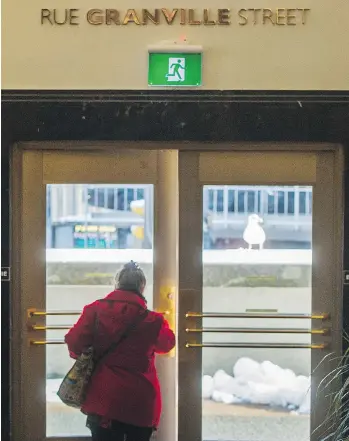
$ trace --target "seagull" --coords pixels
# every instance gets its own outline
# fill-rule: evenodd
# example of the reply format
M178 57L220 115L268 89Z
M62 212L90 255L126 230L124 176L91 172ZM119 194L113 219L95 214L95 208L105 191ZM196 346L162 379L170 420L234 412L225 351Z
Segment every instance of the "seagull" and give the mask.
M249 246L250 251L254 245L258 245L260 250L261 248L262 250L266 237L265 233L263 229L260 225L264 220L256 214L253 214L248 217L248 223L245 229L243 234L243 238Z

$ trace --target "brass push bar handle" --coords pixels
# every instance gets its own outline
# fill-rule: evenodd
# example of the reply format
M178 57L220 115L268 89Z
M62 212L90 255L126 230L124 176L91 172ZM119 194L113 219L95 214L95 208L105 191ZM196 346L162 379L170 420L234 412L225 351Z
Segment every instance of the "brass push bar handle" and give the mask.
M283 313L279 314L275 313L206 313L190 312L186 312L186 318L241 318L248 319L246 318L259 319L303 319L324 320L328 320L330 317L330 315L326 313L312 314L301 314Z
M81 315L82 311L58 311L60 310L52 311L41 311L34 308L31 308L27 310L27 314L28 318L36 317L57 316L77 316ZM171 311L164 311L160 313L164 314L162 315L169 315Z
M31 340L29 341L30 345L35 346L52 345L60 345L65 344L65 341L63 340Z
M201 343L203 344L195 343L186 343L186 348L203 348L207 347L216 348L264 348L305 349L324 349L329 346L325 343L313 344L305 344L271 343ZM66 343L62 340L30 340L30 345L36 346L51 345L61 345Z
M331 330L327 328L321 329L311 329L289 328L210 328L206 328L187 328L185 333L234 333L257 334L301 334L324 335L329 335ZM40 325L33 325L28 328L34 331L64 330L67 330L71 329L71 326L63 325L50 325L46 326Z
M32 309L28 309L27 314L29 318L34 317L56 316L76 316L81 315L81 311L58 311L60 310L54 311L43 311L37 310L34 308L30 308Z
M203 328L187 328L185 333L226 333L261 334L301 334L324 335L329 335L330 329L326 328L322 329L311 329L289 328L218 328L207 327Z
M55 330L70 330L71 328L71 326L65 325L50 325L46 326L40 325L31 325L33 326L29 326L29 329L34 331L38 331Z
M288 343L186 343L186 348L246 348L250 348L275 349L273 348L280 349L326 349L329 345L324 343L314 344L302 344L294 343L296 344Z

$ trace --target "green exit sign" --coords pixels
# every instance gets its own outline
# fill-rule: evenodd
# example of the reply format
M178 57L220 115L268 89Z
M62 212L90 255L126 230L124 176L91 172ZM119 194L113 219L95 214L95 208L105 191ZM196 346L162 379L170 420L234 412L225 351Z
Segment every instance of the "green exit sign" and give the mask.
M202 85L202 53L169 53L149 52L148 79L148 86L157 86L178 87L189 86L196 87Z

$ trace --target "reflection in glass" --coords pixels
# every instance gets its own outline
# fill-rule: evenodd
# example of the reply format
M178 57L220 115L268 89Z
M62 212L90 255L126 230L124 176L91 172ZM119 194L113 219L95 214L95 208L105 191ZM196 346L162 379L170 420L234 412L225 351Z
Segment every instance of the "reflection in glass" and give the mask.
M152 205L153 191L151 185L122 185L101 184L97 185L81 184L66 184L58 185L54 184L47 186L47 248L113 249L142 248L151 248L152 238L152 213L150 209ZM135 229L139 232L133 235Z
M148 283L145 295L151 309L153 304L152 269L153 198L153 185L89 185L56 184L47 186L47 218L46 222L47 254L46 271L47 275L46 296L46 311L81 311L85 305L105 296L113 289L113 278L118 268L131 259L138 260L146 274ZM77 410L66 406L57 397L56 392L64 376L72 365L65 345L46 345L46 397L47 401L46 432L48 437L90 436L90 432L85 426L86 417ZM64 325L67 329L46 331L47 340L62 340L68 328L74 324L79 316L47 316L46 325Z
M311 314L312 278L312 188L296 186L205 186L204 192L203 308L204 312L244 313L248 312L299 313ZM267 441L310 441L310 390L311 354L309 349L203 348L202 391L202 440ZM203 333L203 342L256 343L312 343L310 334L283 334L243 333L240 328L240 333ZM203 327L247 328L311 328L310 320L212 318L203 320ZM252 229L246 234L246 228Z

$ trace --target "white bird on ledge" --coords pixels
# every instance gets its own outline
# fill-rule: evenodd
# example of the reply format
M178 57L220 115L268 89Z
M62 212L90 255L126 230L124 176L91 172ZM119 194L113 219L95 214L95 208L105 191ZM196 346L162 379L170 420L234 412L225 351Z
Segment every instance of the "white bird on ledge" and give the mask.
M248 223L245 229L243 234L243 238L248 245L250 251L254 245L258 245L260 250L262 249L265 241L266 240L266 236L264 231L260 224L263 223L263 219L256 214L253 214L248 217Z

